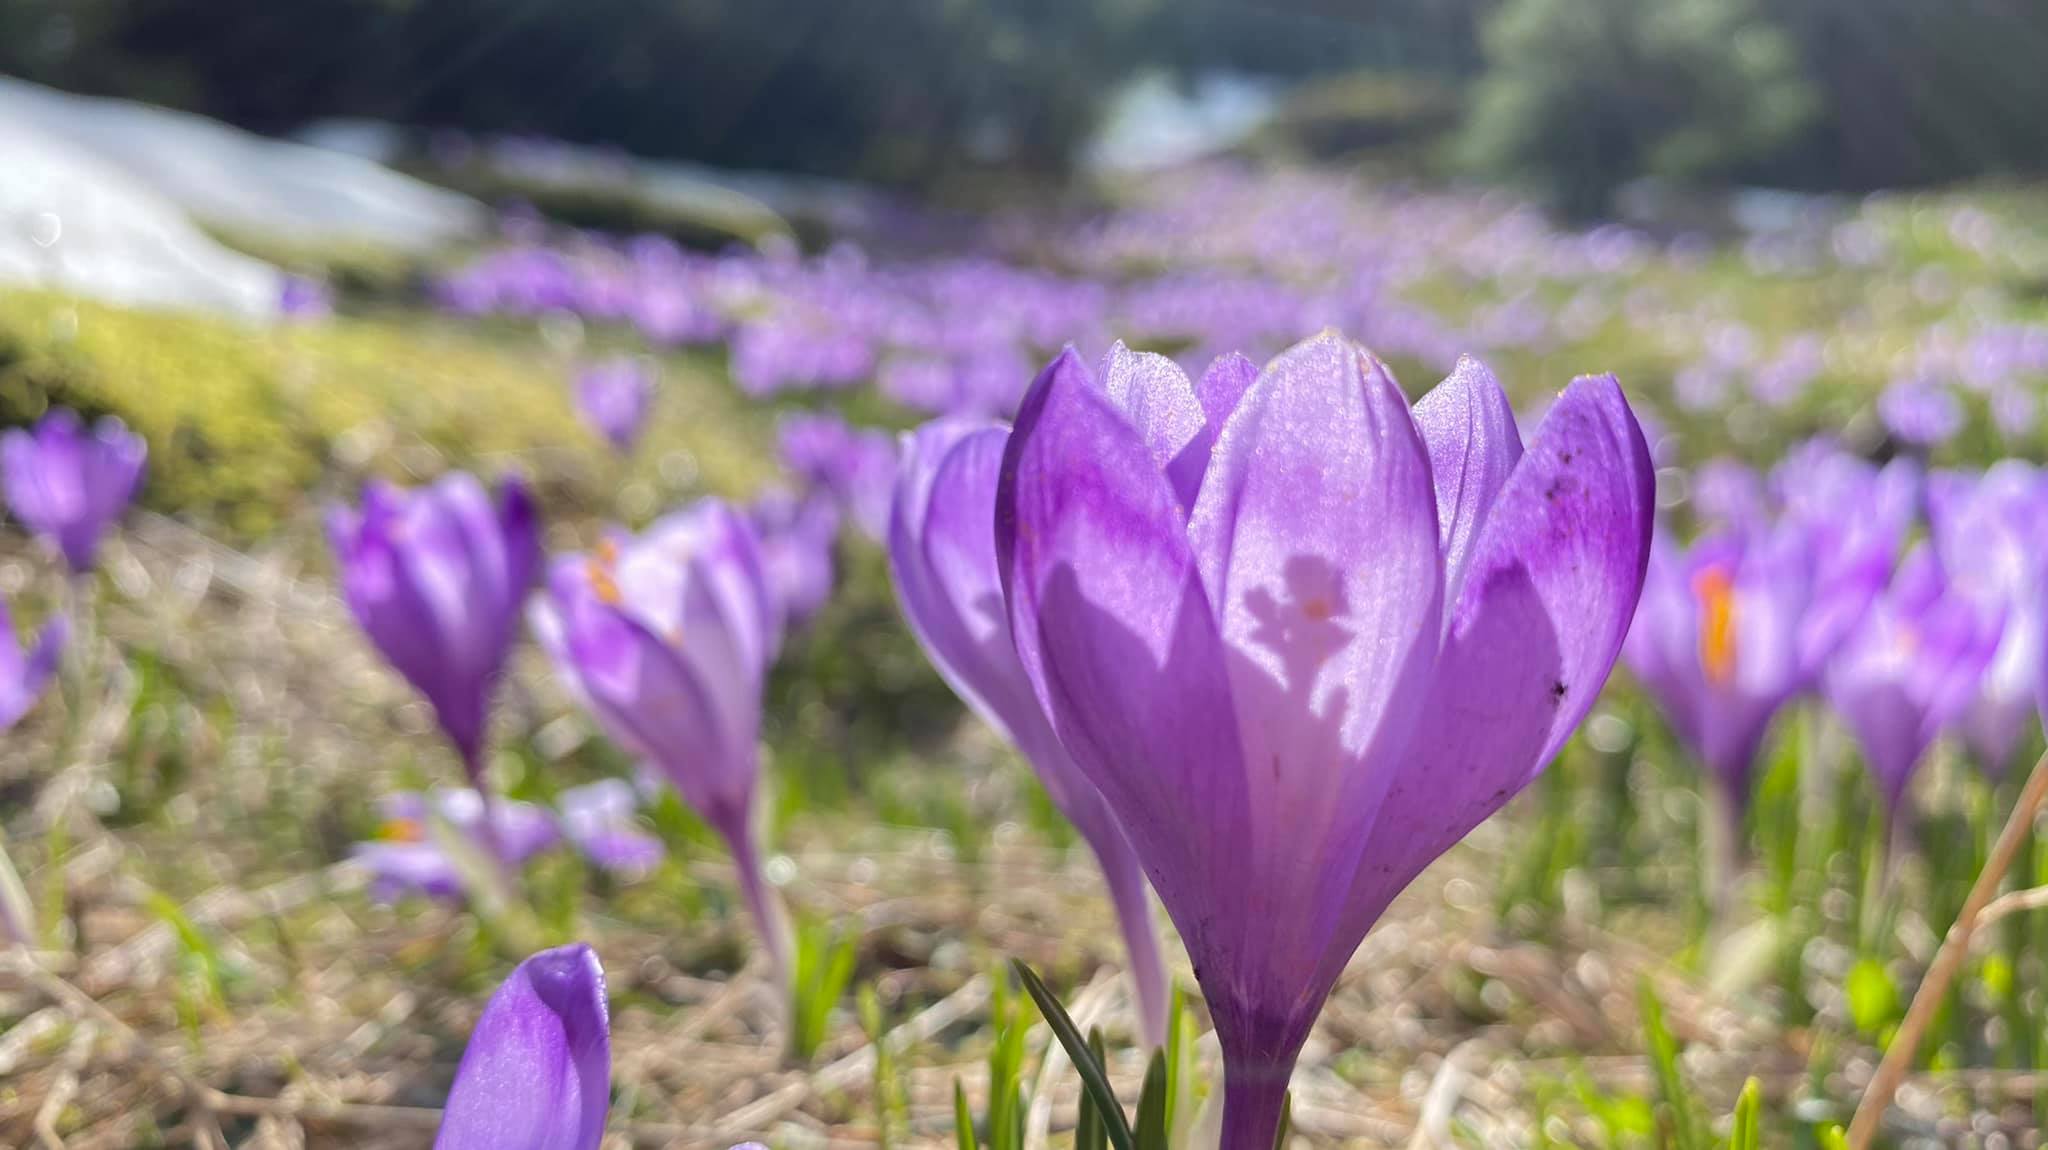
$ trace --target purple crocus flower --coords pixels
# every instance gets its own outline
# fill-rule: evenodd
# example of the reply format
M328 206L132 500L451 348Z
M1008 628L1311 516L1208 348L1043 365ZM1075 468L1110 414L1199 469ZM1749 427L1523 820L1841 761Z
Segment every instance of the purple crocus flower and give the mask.
M892 437L882 432L856 429L834 415L800 414L784 417L778 428L779 453L784 466L813 486L830 493L869 537L879 541L886 536L895 481L896 453Z
M320 280L298 275L286 275L281 282L279 301L279 313L286 319L304 322L323 320L332 315L333 299L328 286Z
M577 850L594 864L620 878L642 877L659 865L666 853L659 839L640 828L636 817L641 798L632 785L620 779L608 779L563 791L558 797L562 831Z
M525 485L514 478L502 482L495 503L474 477L455 472L422 489L407 491L374 482L365 487L361 508L337 507L330 512L327 531L339 565L343 593L355 617L383 656L433 704L440 723L460 755L472 787L483 788L483 749L489 698L516 635L522 602L532 585L541 559L537 515Z
M1636 604L1649 547L1655 481L1645 442L1613 377L1584 377L1563 391L1524 453L1507 399L1485 367L1467 359L1412 412L1379 361L1331 332L1288 350L1257 375L1211 370L1200 388L1164 366L1098 382L1070 349L1033 382L1005 451L997 504L997 548L1018 654L1056 734L1119 819L1183 938L1214 1020L1225 1062L1224 1146L1269 1147L1297 1053L1339 972L1391 899L1433 860L1525 786L1560 747L1601 690Z
M148 445L115 417L104 417L88 432L75 412L61 408L50 411L32 430L13 429L0 436L0 475L4 475L8 503L17 518L63 557L75 575L92 569L103 534L128 506L140 482Z
M1809 684L1813 670L1798 651L1797 633L1812 594L1811 567L1794 531L1734 533L1703 540L1687 553L1678 552L1660 536L1653 547L1640 603L1624 651L1628 664L1649 691L1670 724L1723 789L1730 812L1746 809L1752 767L1769 722L1780 707Z
M785 490L773 489L758 497L748 509L748 517L758 535L763 566L783 630L798 627L816 614L830 596L835 580L835 550L842 518L836 504L822 492L799 497Z
M503 863L515 868L557 843L562 836L552 817L542 808L529 803L501 800L488 802L476 789L452 788L425 793L397 791L379 803L384 821L376 839L356 844L350 855L370 872L370 898L387 903L411 893L435 899L458 899L467 892L467 884L459 863L430 831L430 821L438 820L470 842L484 856L496 849Z
M1899 558L1905 539L1917 523L1926 484L1920 467L1910 459L1897 458L1879 468L1827 439L1813 439L1790 451L1771 473L1771 485L1784 516L1806 532L1814 554L1818 594L1825 600L1836 587L1867 587L1873 568L1888 573Z
M1998 773L2009 767L2034 717L2042 677L2043 559L2036 551L2048 522L2048 484L2034 467L2015 459L1996 463L1981 476L1932 476L1929 503L1931 536L1955 594L1972 605L1987 624L1998 628L1998 644L1969 704L1956 721L1959 734L1985 769Z
M1746 526L1704 537L1682 553L1660 535L1653 545L1642 596L1623 654L1680 739L1693 751L1722 791L1724 816L1737 820L1748 805L1754 763L1771 720L1783 705L1815 685L1821 670L1886 581L1889 563L1858 567L1854 578L1839 573L1823 595L1810 533L1796 523L1750 521Z
M610 1051L608 1006L603 972L595 952L585 944L574 944L534 954L519 965L488 1001L471 1034L444 1108L434 1150L597 1150L603 1138L610 1099Z
M779 974L788 975L790 952L785 917L764 875L753 815L760 770L758 746L764 679L781 637L755 534L744 518L721 501L706 500L658 522L637 538L611 540L591 556L567 555L552 566L547 597L533 608L533 625L565 683L612 739L666 778L731 847L742 888Z
M574 399L581 417L621 453L629 453L642 434L655 394L655 378L642 361L621 357L588 366L578 374L574 383Z
M4 598L0 598L0 732L12 728L37 701L59 665L70 635L69 619L59 614L48 619L32 647L24 649L14 627L11 610Z
M1937 735L1970 704L1980 677L1995 651L2001 627L1987 621L1965 598L1953 592L1934 550L1922 545L1906 558L1888 588L1871 606L1826 669L1822 682L1828 701L1854 735L1885 802L1889 819L1896 830L1911 777Z
M1164 1045L1167 1020L1167 986L1142 867L1107 805L1068 755L1047 720L1017 657L1004 604L993 529L999 469L1010 432L1005 426L965 420L939 420L905 437L888 545L892 573L905 615L934 666L975 713L1009 739L1033 766L1055 805L1067 816L1097 856L1125 937L1142 1036L1152 1046ZM1129 371L1177 371L1161 357L1130 354L1119 343L1108 360L1106 375L1112 380ZM1234 357L1219 362L1218 369L1243 376L1234 385L1240 392L1256 370L1246 359Z

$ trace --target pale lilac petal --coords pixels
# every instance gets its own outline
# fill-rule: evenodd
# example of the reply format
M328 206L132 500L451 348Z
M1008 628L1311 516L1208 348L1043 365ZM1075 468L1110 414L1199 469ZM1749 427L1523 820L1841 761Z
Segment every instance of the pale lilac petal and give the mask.
M1167 476L1184 510L1192 507L1201 482L1207 451L1187 452L1205 429L1206 415L1189 378L1174 361L1158 354L1132 352L1120 341L1113 345L1102 364L1101 388L1145 442L1157 467Z
M1228 921L1208 913L1257 889L1242 867L1250 835L1244 813L1248 791L1221 647L1182 524L1183 512L1145 443L1088 379L1086 368L1070 350L1042 372L1024 401L1004 459L997 505L997 544L1018 654L1061 741L1115 811L1191 949L1203 948L1211 930L1234 932ZM1215 944L1240 945L1233 936Z
M474 1028L443 1111L435 1150L597 1150L603 1137L610 1091L609 1017L603 973L595 954L587 945L577 944L539 953L521 963L493 995Z
M983 718L1018 745L1044 724L1042 711L1016 657L1003 598L994 542L995 491L1008 432L1000 427L975 421L937 420L906 439L889 539L891 570L907 620L943 678ZM953 463L957 448L974 444L964 462Z
M1595 700L1619 651L1640 593L1650 548L1655 472L1638 427L1613 377L1589 377L1576 380L1552 408L1505 487L1476 545L1464 590L1455 608L1416 742L1382 809L1367 867L1360 872L1346 913L1355 928L1376 918L1389 900L1430 862L1522 789L1554 756Z
M1462 356L1451 374L1416 403L1413 414L1428 451L1435 485L1446 580L1446 601L1455 602L1469 554L1495 500L1524 451L1512 406L1493 374L1478 360Z
M1255 845L1255 856L1242 861L1272 890L1298 891L1333 909L1351 880L1349 869L1408 739L1434 661L1441 609L1439 529L1428 460L1402 394L1375 361L1339 336L1327 335L1303 343L1270 363L1223 431L1188 530L1211 602L1219 605L1244 763L1260 777L1249 797L1248 821L1285 840Z

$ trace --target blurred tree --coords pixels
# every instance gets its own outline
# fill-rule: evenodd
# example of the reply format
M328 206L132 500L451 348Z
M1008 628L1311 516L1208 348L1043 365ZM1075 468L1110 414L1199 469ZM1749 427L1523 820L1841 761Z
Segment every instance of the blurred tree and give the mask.
M1810 126L1819 110L1817 95L1803 77L1796 44L1785 31L1759 17L1749 0L1507 0L1483 29L1488 69L1478 89L1460 144L1461 159L1477 171L1528 181L1569 211L1599 212L1615 186L1642 173L1691 182L1731 176L1773 155Z
M685 156L710 162L915 180L962 161L1056 170L1089 126L1100 99L1134 69L1224 67L1291 74L1404 51L1455 60L1476 0L1426 0L1416 18L1391 0L1354 11L1320 0L1251 7L1239 0L923 0L850 3L827 0L290 0L15 0L0 3L0 68L79 89L165 100L261 130L282 131L322 116L366 116L409 124L614 144L640 154Z
M2041 113L2048 96L2048 4L2027 0L1776 0L1773 11L1798 41L1808 75L1821 92L1826 111L1807 146L1781 157L1772 172L1782 180L1811 186L1863 188L1931 183L1984 174L2037 174L2048 170L2048 117Z

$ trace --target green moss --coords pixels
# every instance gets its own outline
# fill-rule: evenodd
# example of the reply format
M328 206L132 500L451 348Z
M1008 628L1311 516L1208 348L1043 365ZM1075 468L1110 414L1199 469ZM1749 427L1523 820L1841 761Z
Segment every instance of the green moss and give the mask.
M525 328L460 328L430 316L370 316L308 326L267 328L192 314L133 311L36 294L0 295L0 422L26 423L54 404L121 416L151 443L151 468L143 499L245 539L264 534L322 489L343 490L368 472L413 479L454 465L490 472L517 466L535 480L552 511L614 514L623 490L638 488L655 507L697 492L745 494L769 474L768 416L745 403L724 381L716 363L701 356L673 356L662 364L663 389L647 439L632 465L620 465L572 413L564 380L572 365Z

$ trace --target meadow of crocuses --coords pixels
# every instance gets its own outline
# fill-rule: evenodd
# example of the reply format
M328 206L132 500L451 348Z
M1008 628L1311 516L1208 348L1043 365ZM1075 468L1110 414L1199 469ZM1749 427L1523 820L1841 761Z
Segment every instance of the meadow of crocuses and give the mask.
M2037 1146L2048 1106L2048 851L2037 845L2048 678L2048 479L2037 467L2048 364L2048 201L2014 190L1834 202L1755 196L1712 224L1563 226L1505 195L1394 187L1318 171L1209 167L1117 189L1096 209L940 216L901 210L869 234L718 249L570 230L514 209L493 242L396 285L290 280L290 320L243 375L312 479L244 517L180 499L238 460L89 354L99 314L31 295L58 345L0 355L0 374L48 402L0 445L11 531L0 604L0 846L0 1139L10 1145L383 1146L588 1150L603 1146L1224 1146ZM367 411L326 393L376 345L379 376L459 350L505 372L432 433L405 402Z

